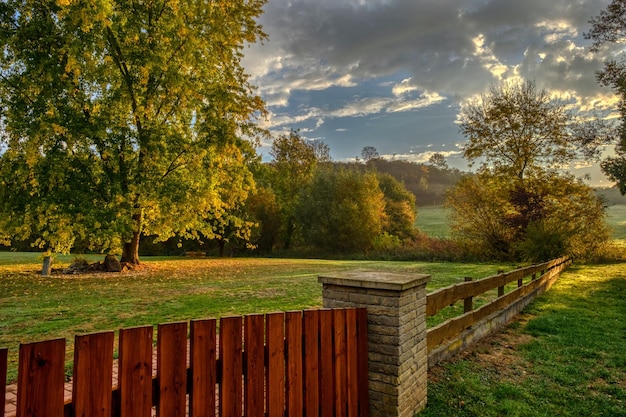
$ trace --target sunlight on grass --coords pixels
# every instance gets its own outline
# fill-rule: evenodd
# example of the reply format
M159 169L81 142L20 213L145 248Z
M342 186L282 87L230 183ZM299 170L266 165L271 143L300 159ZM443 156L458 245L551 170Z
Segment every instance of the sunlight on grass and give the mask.
M318 275L340 271L359 269L431 274L428 291L462 281L464 276L482 277L494 274L500 268L513 269L514 265L464 264L408 262L352 261L243 258L205 259L179 258L143 258L144 267L131 272L41 276L41 258L35 253L0 253L0 346L9 348L10 364L9 377L14 379L18 344L61 337L68 340L67 358L71 361L74 335L128 327L202 318L318 308L322 305L321 286L317 281ZM73 256L59 256L54 263L55 269L67 266L72 260ZM89 261L103 260L101 255L89 255Z
M472 352L445 365L432 370L428 394L428 405L421 417L446 415L465 416L524 416L528 415L563 416L611 416L626 415L626 352L624 348L626 305L626 263L602 265L574 265L564 272L552 289L539 298L522 313L521 320L504 331L505 336L486 341Z

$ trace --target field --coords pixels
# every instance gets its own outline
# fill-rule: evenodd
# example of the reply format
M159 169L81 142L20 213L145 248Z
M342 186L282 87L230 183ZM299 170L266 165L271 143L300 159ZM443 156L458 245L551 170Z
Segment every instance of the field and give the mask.
M616 205L610 206L607 210L608 214L607 221L613 230L613 238L620 241L626 245L626 205Z
M63 337L69 341L68 358L71 358L73 335L141 325L146 325L208 317L306 309L321 307L321 286L317 281L317 275L331 272L358 269L427 273L433 275L429 290L463 280L464 276L482 277L495 274L498 269L511 270L515 265L463 264L398 262L343 261L236 258L227 259L144 258L145 269L122 274L56 275L43 277L39 274L41 263L36 254L0 252L0 346L10 348L11 369L8 377L14 380L17 349L20 343ZM69 264L73 257L65 256L56 260L56 267Z
M422 232L432 237L449 237L450 231L448 226L447 209L441 206L434 206L430 207L419 207L415 226ZM613 230L613 238L618 241L621 245L626 245L626 205L615 205L607 207L607 222Z
M426 290L431 291L463 280L466 275L478 278L513 269L518 265L441 263L238 258L232 259L144 258L144 268L119 274L62 275L40 276L41 258L32 253L0 252L0 347L9 347L9 381L16 381L17 346L22 343L62 337L68 340L67 358L71 361L74 335L141 325L149 325L199 318L306 309L321 307L321 287L316 276L337 271L360 269L429 274L433 277ZM428 407L421 415L490 416L577 416L626 415L626 353L623 348L626 332L626 303L626 267L622 264L576 265L566 271L550 292L526 309L519 320L498 336L490 338L476 348L429 372ZM446 213L441 207L419 208L418 227L432 236L448 236ZM609 207L609 222L613 228L615 239L626 244L626 205ZM67 266L74 256L59 256L55 261L55 269ZM459 305L444 314L457 314L463 307ZM103 256L89 255L89 261L101 260Z
M415 225L419 231L433 237L443 237L441 238L449 237L450 231L448 225L447 210L442 206L430 206L426 207L419 207Z

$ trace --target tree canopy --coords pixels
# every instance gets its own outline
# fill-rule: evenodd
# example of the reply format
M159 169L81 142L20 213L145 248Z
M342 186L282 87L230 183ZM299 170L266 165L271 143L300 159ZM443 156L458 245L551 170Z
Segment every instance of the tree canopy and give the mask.
M452 210L452 229L457 237L475 251L495 258L540 261L566 254L585 258L602 246L609 236L606 224L603 204L590 187L561 169L577 158L577 152L603 133L604 124L595 122L581 124L567 113L565 103L553 100L546 90L537 90L533 82L495 86L477 102L468 104L461 111L461 130L468 140L464 148L464 157L472 161L482 158L482 167L477 175L463 179L448 194L447 204Z
M280 207L284 250L290 248L297 224L296 219L297 206L300 195L308 186L312 180L319 162L326 162L330 160L330 153L327 145L319 141L310 141L303 138L298 131L292 131L287 135L281 135L274 140L270 153L273 158L271 165L270 181L276 195Z
M266 0L175 1L77 0L6 1L1 3L0 36L0 118L4 151L0 160L1 229L7 237L38 237L40 245L54 251L67 251L76 239L88 239L90 247L110 251L123 250L123 261L138 262L138 246L141 235L155 235L163 239L176 235L184 237L213 236L215 223L208 220L230 203L223 201L223 184L232 180L218 173L226 166L245 178L247 156L255 151L248 141L259 132L253 120L264 111L264 104L254 92L240 63L244 43L257 41L265 36L256 21ZM233 191L248 193L246 186Z
M318 170L306 192L301 194L298 212L306 241L326 251L351 253L365 251L371 249L375 238L383 232L383 222L387 221L385 211L385 197L379 186L378 178L374 172L363 172L347 167L330 165Z
M604 69L597 72L597 79L603 85L611 87L620 98L619 110L621 115L621 126L619 130L619 140L615 148L615 156L608 158L602 162L601 167L604 173L612 180L616 182L622 195L626 195L626 63L622 54L622 60L611 60L605 63ZM593 41L592 50L597 51L605 44L623 44L626 40L626 0L612 0L610 4L596 17L591 20L592 28L585 36Z
M460 131L468 139L463 148L465 158L471 163L477 160L482 160L482 166L504 174L509 174L521 179L530 171L537 169L549 169L561 167L575 159L579 150L601 133L602 124L591 122L580 122L568 112L565 103L553 98L547 90L538 89L533 81L492 85L488 93L483 95L479 100L468 103L462 107Z

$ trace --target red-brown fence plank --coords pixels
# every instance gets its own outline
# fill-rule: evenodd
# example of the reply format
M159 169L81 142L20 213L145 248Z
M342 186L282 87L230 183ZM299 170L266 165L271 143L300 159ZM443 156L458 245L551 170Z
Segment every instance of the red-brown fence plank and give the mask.
M220 332L219 355L222 368L220 388L220 417L241 417L242 411L242 317L225 317L220 320Z
M287 380L286 384L287 392L287 416L299 416L303 414L303 383L302 360L302 311L286 312L286 331L287 361L286 365L287 373Z
M263 417L265 412L264 400L265 392L265 381L264 368L265 364L264 345L264 336L265 332L263 315L249 315L244 318L244 343L245 375L244 408L246 417Z
M334 347L335 369L335 417L344 417L348 414L346 408L347 402L347 357L346 324L346 309L333 310L334 330Z
M305 415L308 417L319 417L319 310L306 310L303 316L303 341L304 339L303 353L304 363L303 367L304 379L304 401Z
M19 349L17 407L17 417L37 416L60 417L64 416L64 396L65 338L26 344L21 344Z
M347 413L348 417L358 417L358 346L357 323L357 313L356 309L348 309L346 312L346 343L347 365L347 373L346 377L347 389Z
M266 383L267 393L267 411L268 417L283 417L285 409L285 362L284 339L284 329L285 317L284 313L274 313L266 315L266 323L267 363Z
M323 417L332 417L334 413L335 398L334 393L335 380L334 371L333 338L333 310L320 310L320 364L320 415Z
M72 392L72 399L73 415L77 417L111 417L112 395L113 356L114 342L114 331L87 335L76 336L74 346L74 362Z
M8 364L8 349L3 347L0 351L0 412L0 416L4 416L5 409L6 387L6 383Z
M157 416L170 417L185 417L187 413L186 400L187 386L187 322L160 324L158 328L157 357L157 374L159 389L159 394L157 410Z
M357 309L357 325L358 357L358 383L359 413L359 417L369 417L369 380L368 375L369 371L368 350L368 344L367 311L364 307Z
M148 326L120 330L119 337L119 363L118 378L120 397L120 417L150 417L152 404L152 356L153 326Z
M190 345L190 362L191 384L189 395L189 411L190 417L215 417L216 403L216 396L215 398L217 376L216 357L216 319L207 319L205 320L195 320L191 321Z

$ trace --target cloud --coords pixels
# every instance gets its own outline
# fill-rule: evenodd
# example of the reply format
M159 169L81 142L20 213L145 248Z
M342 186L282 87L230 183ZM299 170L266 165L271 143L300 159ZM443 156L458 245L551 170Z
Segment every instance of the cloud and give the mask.
M388 135L379 150L401 137L404 145L411 135L416 142L437 140L438 146L447 145L453 147L460 137L449 135L450 128L439 136L430 126L442 126L443 121L436 121L430 109L441 109L444 104L458 110L459 104L488 91L490 85L506 80L533 79L537 85L569 100L573 110L608 114L616 107L617 99L609 89L598 86L594 74L617 49L608 47L592 55L582 34L590 29L589 20L609 5L609 0L268 0L260 22L270 38L262 45L252 45L244 50L244 65L268 106L270 116L265 126L279 132L292 127L303 127L309 135L340 135L342 141L359 143L352 119L359 119L364 124L383 123ZM404 117L391 119L391 115L411 115L417 117L428 112L418 125L408 123ZM450 110L445 114L454 130L455 117ZM395 149L391 153L410 155L408 149ZM328 126L331 120L345 121L342 126Z
M551 81L558 81L556 75L568 69L575 73L588 75L579 85L588 84L587 90L598 88L593 79L593 69L599 68L599 60L583 51L581 33L588 25L587 21L600 10L606 1L534 0L490 0L445 0L350 1L270 0L261 21L270 37L265 54L257 51L253 66L255 78L270 82L261 84L261 90L284 98L296 90L318 90L336 86L354 86L362 80L402 73L410 73L396 87L395 94L419 87L447 97L464 97L484 91L489 84L516 74L524 77L548 75ZM560 82L572 81L572 76ZM283 96L277 93L282 87Z
M425 152L413 153L401 154L385 155L381 155L382 158L388 159L392 159L405 160L410 162L419 163L425 163L429 162L430 158L436 153L442 154L446 158L454 158L463 154L459 151L441 151L437 152L433 151L427 151Z

